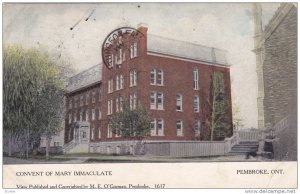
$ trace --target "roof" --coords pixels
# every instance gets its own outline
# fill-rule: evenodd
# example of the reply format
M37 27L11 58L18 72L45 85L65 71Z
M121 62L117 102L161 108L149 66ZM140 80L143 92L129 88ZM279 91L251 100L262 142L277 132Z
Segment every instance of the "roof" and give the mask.
M69 78L69 82L67 86L67 91L69 92L73 92L83 88L86 87L93 85L100 82L102 77L102 64L98 64L94 66L93 66L88 69L81 72Z
M158 36L156 35L148 34L147 37L147 51L150 52L154 53L167 55L181 58L194 60L216 64L224 66L229 66L228 61L227 63L226 55L227 51L211 47L209 47L189 42L177 40L172 39Z
M268 24L266 25L262 35L262 41L265 41L274 31L277 27L283 20L288 13L293 9L291 8L295 8L294 4L292 3L281 3L281 4L273 16L270 20Z

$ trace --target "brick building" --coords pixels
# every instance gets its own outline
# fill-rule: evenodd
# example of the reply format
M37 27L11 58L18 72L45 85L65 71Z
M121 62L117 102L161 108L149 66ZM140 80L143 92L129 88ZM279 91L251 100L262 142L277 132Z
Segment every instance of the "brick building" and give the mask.
M90 134L95 134L96 130L100 131L101 107L101 65L96 65L70 78L67 88L68 93L66 95L66 104L65 111L66 109L65 120L65 131L64 138L66 143L74 139L74 130L76 126L76 122L80 122L85 121L90 123L91 130L94 132ZM92 135L91 138L95 138Z
M259 128L263 128L270 126L276 129L277 137L280 139L274 143L275 147L275 157L278 159L283 159L296 160L297 154L297 79L297 7L291 3L282 3L272 18L264 29L262 27L262 19L261 21L262 10L261 6L258 2L254 7L255 34L254 38L257 70L258 84L258 124Z
M114 113L120 110L124 102L128 103L132 109L139 105L144 106L153 118L151 125L151 136L147 140L163 141L180 140L211 140L212 136L211 125L212 125L213 93L212 89L213 85L213 77L215 73L221 74L224 95L226 100L226 114L227 116L225 121L229 128L214 135L214 139L221 140L232 135L231 87L230 86L230 66L227 61L225 51L192 43L165 38L147 33L148 29L146 25L140 25L137 30L144 35L138 40L134 40L127 36L123 36L123 47L115 50L111 58L113 62L111 70L104 65L97 72L101 72L92 84L79 85L70 91L67 96L67 106L66 131L65 137L66 143L73 138L71 129L73 121L86 120L84 112L91 111L89 119L91 123L90 138L90 143L121 141L125 139L114 135L109 127L109 121ZM95 96L95 103L90 101L86 104L86 95L90 95L94 92ZM75 81L81 83L80 77L84 72L70 79ZM86 71L90 71L98 66L96 66ZM95 113L93 118L93 109Z

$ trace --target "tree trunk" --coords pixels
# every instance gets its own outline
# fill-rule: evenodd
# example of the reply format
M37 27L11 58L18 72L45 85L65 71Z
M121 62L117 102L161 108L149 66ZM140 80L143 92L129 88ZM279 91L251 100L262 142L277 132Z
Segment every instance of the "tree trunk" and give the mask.
M29 151L28 152L29 148L29 144L28 146L29 142L29 132L27 128L26 131L26 158L27 160L29 155L28 153Z
M11 157L12 155L12 137L11 133L9 133L8 138L8 156Z
M49 160L50 158L49 152L50 150L50 144L51 138L47 137L46 138L46 159Z

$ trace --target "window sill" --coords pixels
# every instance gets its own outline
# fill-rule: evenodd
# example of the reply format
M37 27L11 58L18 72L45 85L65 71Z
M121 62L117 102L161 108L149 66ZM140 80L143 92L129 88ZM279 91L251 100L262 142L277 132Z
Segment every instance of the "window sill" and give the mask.
M183 110L175 110L178 112L183 112Z

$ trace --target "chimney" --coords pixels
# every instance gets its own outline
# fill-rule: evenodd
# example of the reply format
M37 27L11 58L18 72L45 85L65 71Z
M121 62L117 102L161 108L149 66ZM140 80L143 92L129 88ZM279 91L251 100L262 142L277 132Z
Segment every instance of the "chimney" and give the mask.
M146 36L147 34L148 28L148 24L144 23L139 23L137 26L137 30L141 32Z

